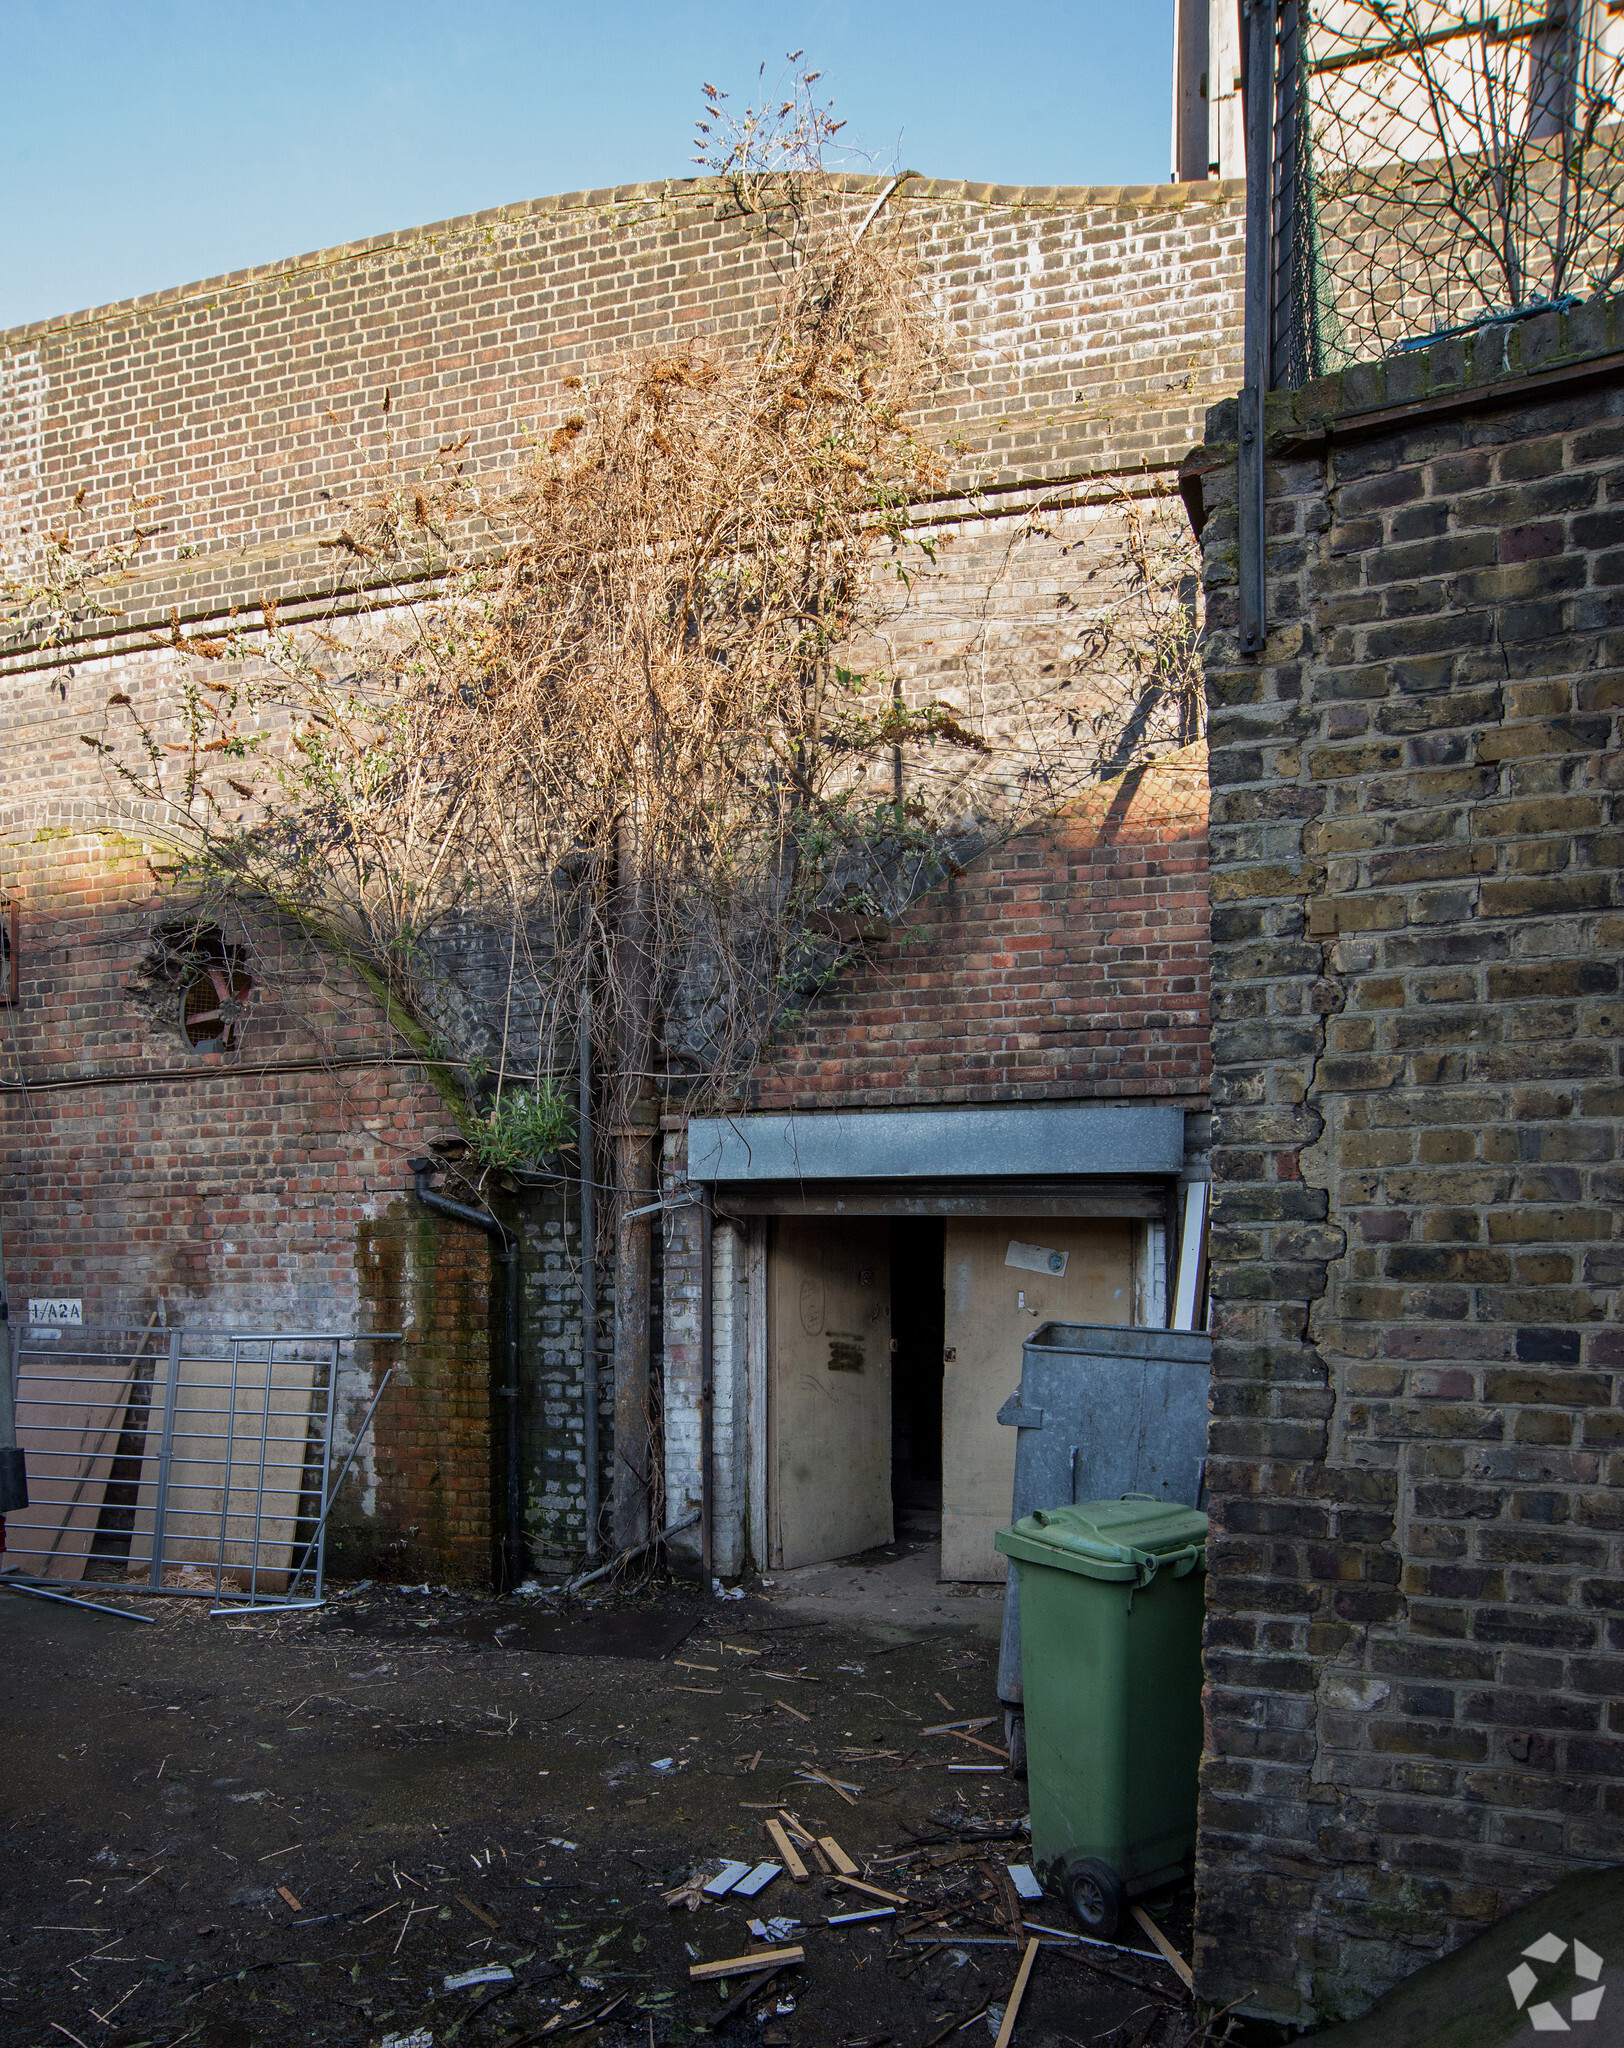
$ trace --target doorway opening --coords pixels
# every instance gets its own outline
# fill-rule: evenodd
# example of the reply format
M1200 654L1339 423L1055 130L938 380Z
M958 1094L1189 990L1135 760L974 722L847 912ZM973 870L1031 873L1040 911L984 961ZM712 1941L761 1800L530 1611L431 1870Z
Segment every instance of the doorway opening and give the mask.
M892 1505L897 1538L939 1538L942 1512L942 1437L945 1303L944 1284L945 1224L941 1218L894 1219L890 1226L891 1315Z

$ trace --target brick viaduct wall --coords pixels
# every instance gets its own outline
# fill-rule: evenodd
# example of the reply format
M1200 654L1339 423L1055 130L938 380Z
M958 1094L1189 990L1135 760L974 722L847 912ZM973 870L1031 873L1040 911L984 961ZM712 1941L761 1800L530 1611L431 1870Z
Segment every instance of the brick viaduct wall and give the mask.
M909 909L903 929L826 992L773 1050L755 1080L753 1106L768 1110L1093 1098L1205 1100L1207 1089L1206 749L1197 745L1161 759L1154 768L1104 783L1052 821L996 846Z
M678 181L548 198L309 255L0 334L0 559L37 564L48 533L67 533L77 554L128 534L133 506L147 535L126 602L161 621L170 605L230 604L322 575L316 542L341 524L334 507L387 460L412 462L465 435L469 472L497 476L579 402L563 382L627 351L692 339L743 340L776 295L785 246L735 210L721 181ZM962 481L995 486L1150 468L1177 458L1199 427L1202 403L1234 380L1242 225L1239 185L1030 190L912 179L889 201L962 354L929 424L962 443ZM831 179L819 201L854 219L867 211L876 180Z
M1234 408L1219 408L1189 469L1205 486L1211 697L1215 1372L1209 1477L1213 1508L1197 1964L1204 1991L1297 2021L1357 2012L1388 1985L1576 1867L1617 1862L1624 1823L1624 1336L1621 1332L1624 894L1616 806L1624 769L1624 306L1600 302L1325 380L1270 404L1270 638L1260 660L1237 654Z
M352 1024L369 1060L392 1052L362 993L336 1018L287 988L283 1026L315 1065L271 1080L228 1057L207 1085L151 1078L196 1056L131 1012L125 989L164 904L119 848L151 841L82 742L120 691L139 704L183 679L187 656L160 643L172 614L206 631L235 607L251 626L274 598L284 623L342 615L328 540L382 463L411 464L450 443L484 487L498 489L534 431L550 431L578 401L566 382L630 349L745 337L774 295L783 248L729 211L718 185L683 183L568 195L315 254L0 335L0 578L37 580L51 534L79 561L139 530L144 537L99 610L86 607L0 641L0 888L21 896L26 959L39 961L44 930L80 962L74 1004L48 1007L30 982L24 1036L0 1043L0 1084L140 1067L150 1078L129 1096L159 1142L180 1208L128 1167L134 1141L109 1090L3 1099L9 1279L19 1295L35 1284L17 1263L19 1213L64 1248L63 1204L94 1206L98 1244L50 1254L93 1297L97 1258L140 1321L169 1284L171 1214L231 1216L215 1250L185 1252L205 1291L185 1297L195 1321L371 1317L413 1331L415 1398L399 1425L380 1423L378 1475L363 1462L347 1555L421 1576L460 1570L489 1541L487 1305L483 1243L404 1206L405 1160L450 1121L414 1068L335 1069L332 1055ZM958 442L957 496L929 510L952 540L935 575L917 579L892 647L905 690L1007 726L1036 701L1065 706L1090 687L1088 604L1120 574L1125 521L1166 486L1206 404L1236 380L1242 226L1239 186L1027 191L912 180L888 202L958 343L958 358L929 425ZM525 1213L527 1522L538 1552L579 1542L579 1290L573 1216ZM1082 873L1069 842L1040 835L1022 855L1020 890L1070 887ZM982 1078L995 1091L1063 1093L1068 1067L1049 1055ZM1151 1014L1136 964L1105 953L1134 1019ZM818 204L866 211L874 181L835 181ZM260 1192L240 1206L217 1165L227 1152ZM1125 1031L1119 1068L1145 1056L1137 1024ZM272 1043L269 1006L256 1021L255 1051Z
M359 1456L338 1553L413 1572L483 1578L489 1565L485 1242L437 1228L405 1201L399 1155L415 1131L446 1126L445 1108L413 1067L396 1064L359 991L273 933L235 927L259 986L235 1051L193 1050L177 1028L178 986L153 1011L127 992L165 910L153 842L86 828L83 819L30 827L27 811L0 815L8 855L7 888L22 899L18 1002L0 1008L0 1201L4 1201L6 1280L19 1314L30 1295L76 1295L90 1324L138 1332L154 1317L192 1327L406 1330L408 1343L359 1347L342 1380L336 1433L341 1456L386 1364L397 1368L373 1438Z

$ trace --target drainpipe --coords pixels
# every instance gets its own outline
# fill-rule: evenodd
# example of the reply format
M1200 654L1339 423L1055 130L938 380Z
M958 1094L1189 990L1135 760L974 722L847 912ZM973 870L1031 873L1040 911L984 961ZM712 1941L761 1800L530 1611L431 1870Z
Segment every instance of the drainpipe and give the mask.
M703 1586L708 1596L713 1578L714 1368L713 1211L710 1187L705 1185L700 1193L700 1313L701 1381L700 1400L701 1442L701 1522Z
M9 1512L20 1512L29 1506L24 1451L17 1445L15 1423L12 1339L9 1317L9 1300L5 1286L3 1237L0 1237L0 1517ZM0 1522L0 1554L4 1547L3 1522Z
M594 1561L599 1554L599 1377L596 1226L595 1209L596 1154L593 1115L592 1047L592 997L590 976L583 980L579 1030L578 1090L578 1148L580 1183L583 1445L583 1498L586 1558Z
M519 1411L520 1394L517 1236L491 1214L447 1198L427 1186L428 1177L441 1169L438 1160L420 1157L408 1160L418 1202L432 1211L481 1229L493 1243L493 1258L504 1271L506 1381L500 1390L506 1403L506 1530L502 1545L503 1563L501 1592L511 1591L522 1575L524 1556L521 1509Z

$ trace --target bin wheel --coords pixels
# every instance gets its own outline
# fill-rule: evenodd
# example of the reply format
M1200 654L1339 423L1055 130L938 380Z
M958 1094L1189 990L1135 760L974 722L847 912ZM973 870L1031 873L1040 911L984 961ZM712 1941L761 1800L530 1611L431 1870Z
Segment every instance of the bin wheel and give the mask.
M1006 1746L1012 1775L1018 1778L1025 1778L1027 1774L1027 1752L1024 1713L1016 1710L1006 1710L1005 1717Z
M1067 1895L1073 1914L1094 1938L1109 1941L1115 1935L1126 1900L1125 1888L1114 1870L1100 1859L1084 1858L1069 1864L1066 1875Z

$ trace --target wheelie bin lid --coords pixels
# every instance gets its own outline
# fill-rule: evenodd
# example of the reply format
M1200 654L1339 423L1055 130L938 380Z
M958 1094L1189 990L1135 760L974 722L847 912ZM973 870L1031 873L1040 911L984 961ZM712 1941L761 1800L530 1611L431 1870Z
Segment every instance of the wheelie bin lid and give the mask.
M1148 1496L1129 1495L1116 1499L1091 1501L1035 1512L996 1534L995 1545L1000 1554L1102 1580L1147 1584L1161 1569L1171 1569L1177 1577L1204 1567L1208 1520L1205 1512Z

